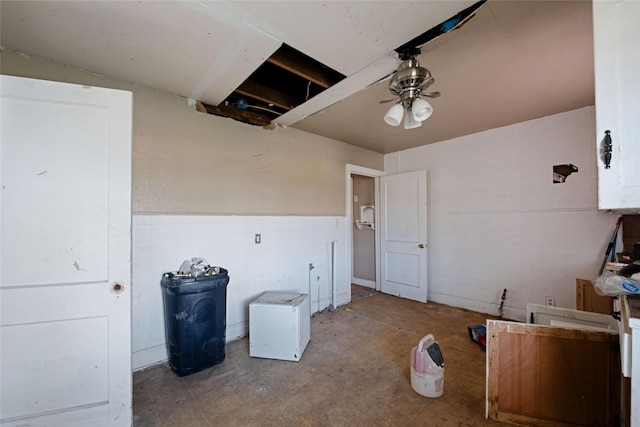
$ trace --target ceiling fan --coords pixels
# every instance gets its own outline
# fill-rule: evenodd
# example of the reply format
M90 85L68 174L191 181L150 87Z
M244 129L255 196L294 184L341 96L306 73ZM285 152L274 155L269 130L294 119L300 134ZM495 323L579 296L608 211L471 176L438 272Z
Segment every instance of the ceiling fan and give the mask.
M420 46L439 37L452 30L460 27L471 18L480 7L485 4L487 0L480 0L451 18L394 50L398 53L401 62L396 71L392 76L388 87L394 98L382 101L379 103L396 102L387 112L384 119L387 124L397 126L401 123L404 115L404 129L410 129L422 126L422 122L431 116L433 109L429 102L421 97L436 98L440 96L440 91L424 92L428 87L433 84L435 80L428 69L420 66L417 57L421 52ZM406 109L407 115L403 114Z
M385 122L393 126L398 126L402 120L404 110L408 111L405 117L405 130L421 126L421 122L425 120L434 112L429 102L420 97L438 98L441 92L423 92L436 81L428 69L421 67L416 57L421 53L418 47L407 49L400 56L401 62L389 83L389 91L396 97L388 100L380 101L382 103L396 101L395 105L391 107L385 116Z

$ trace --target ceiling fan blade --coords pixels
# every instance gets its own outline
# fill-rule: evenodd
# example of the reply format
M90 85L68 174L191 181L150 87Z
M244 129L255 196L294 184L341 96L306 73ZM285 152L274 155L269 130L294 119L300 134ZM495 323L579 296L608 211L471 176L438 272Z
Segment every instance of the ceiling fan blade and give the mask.
M422 89L425 89L435 82L435 79L431 76L428 78L420 85Z
M420 95L428 97L432 98L436 98L440 96L441 94L440 92L436 91L437 92L423 93Z
M392 98L394 99L384 100L379 101L380 104L386 103L394 101L399 101L399 99L397 98Z

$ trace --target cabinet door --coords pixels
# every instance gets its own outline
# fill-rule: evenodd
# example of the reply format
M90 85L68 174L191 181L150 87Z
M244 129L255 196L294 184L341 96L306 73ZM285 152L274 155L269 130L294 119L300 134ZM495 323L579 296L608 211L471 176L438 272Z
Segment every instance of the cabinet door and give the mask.
M565 327L576 329L586 329L606 331L618 331L618 327L619 321L614 318L609 314L603 314L550 306L527 303L527 319L529 323L541 325Z
M527 303L527 318L529 323L542 325L553 326L576 329L585 329L605 331L618 331L619 337L621 360L621 368L623 376L630 377L631 373L631 332L627 323L623 320L630 318L627 314L629 310L626 304L621 304L620 299L616 299L607 312L610 313L613 311L621 313L623 321L616 320L612 315L608 314L602 314L558 307L553 307ZM607 297L612 301L612 298Z
M598 196L600 209L632 209L640 207L640 103L640 49L636 46L640 36L640 1L609 1L595 0L593 5L596 114L596 139L598 158ZM606 157L604 140L606 131L610 131L611 141L610 167L606 167Z
M618 426L621 412L620 359L617 333L563 328L492 320L487 321L487 418L499 421L524 425L551 426Z
M579 310L590 312L605 314L610 314L613 310L613 298L609 296L604 296L597 294L591 280L576 278L576 308Z

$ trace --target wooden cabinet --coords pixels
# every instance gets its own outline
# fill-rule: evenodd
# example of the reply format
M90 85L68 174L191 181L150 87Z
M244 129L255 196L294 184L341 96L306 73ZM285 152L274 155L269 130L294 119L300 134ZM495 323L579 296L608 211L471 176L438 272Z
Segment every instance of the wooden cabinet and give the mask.
M593 5L595 80L597 162L598 170L598 204L600 209L622 210L627 209L637 210L640 206L640 101L640 49L637 44L640 39L640 1L614 1L594 0ZM608 131L611 139L610 151L606 146L605 136Z
M580 425L585 426L618 426L622 417L620 355L617 322L609 316L560 308L528 304L528 317L537 324L487 320L487 417L494 420L521 425L548 426Z
M576 309L579 310L609 315L613 310L613 298L608 296L604 296L597 294L593 285L592 281L583 279L576 278Z

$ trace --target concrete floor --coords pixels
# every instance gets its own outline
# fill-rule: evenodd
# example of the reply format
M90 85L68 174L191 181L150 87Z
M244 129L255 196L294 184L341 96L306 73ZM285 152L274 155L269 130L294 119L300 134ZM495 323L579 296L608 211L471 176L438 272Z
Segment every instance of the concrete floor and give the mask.
M133 426L463 426L498 426L506 424L485 420L485 353L469 338L467 327L486 323L486 315L433 303L423 304L375 292L363 287L352 286L352 303L331 312L326 311L313 316L311 323L311 340L299 362L293 362L249 357L248 339L244 338L227 344L225 361L215 367L184 377L177 377L165 363L134 373ZM411 348L417 345L421 337L430 333L434 335L440 346L445 362L443 396L434 399L421 396L411 389L409 361Z

